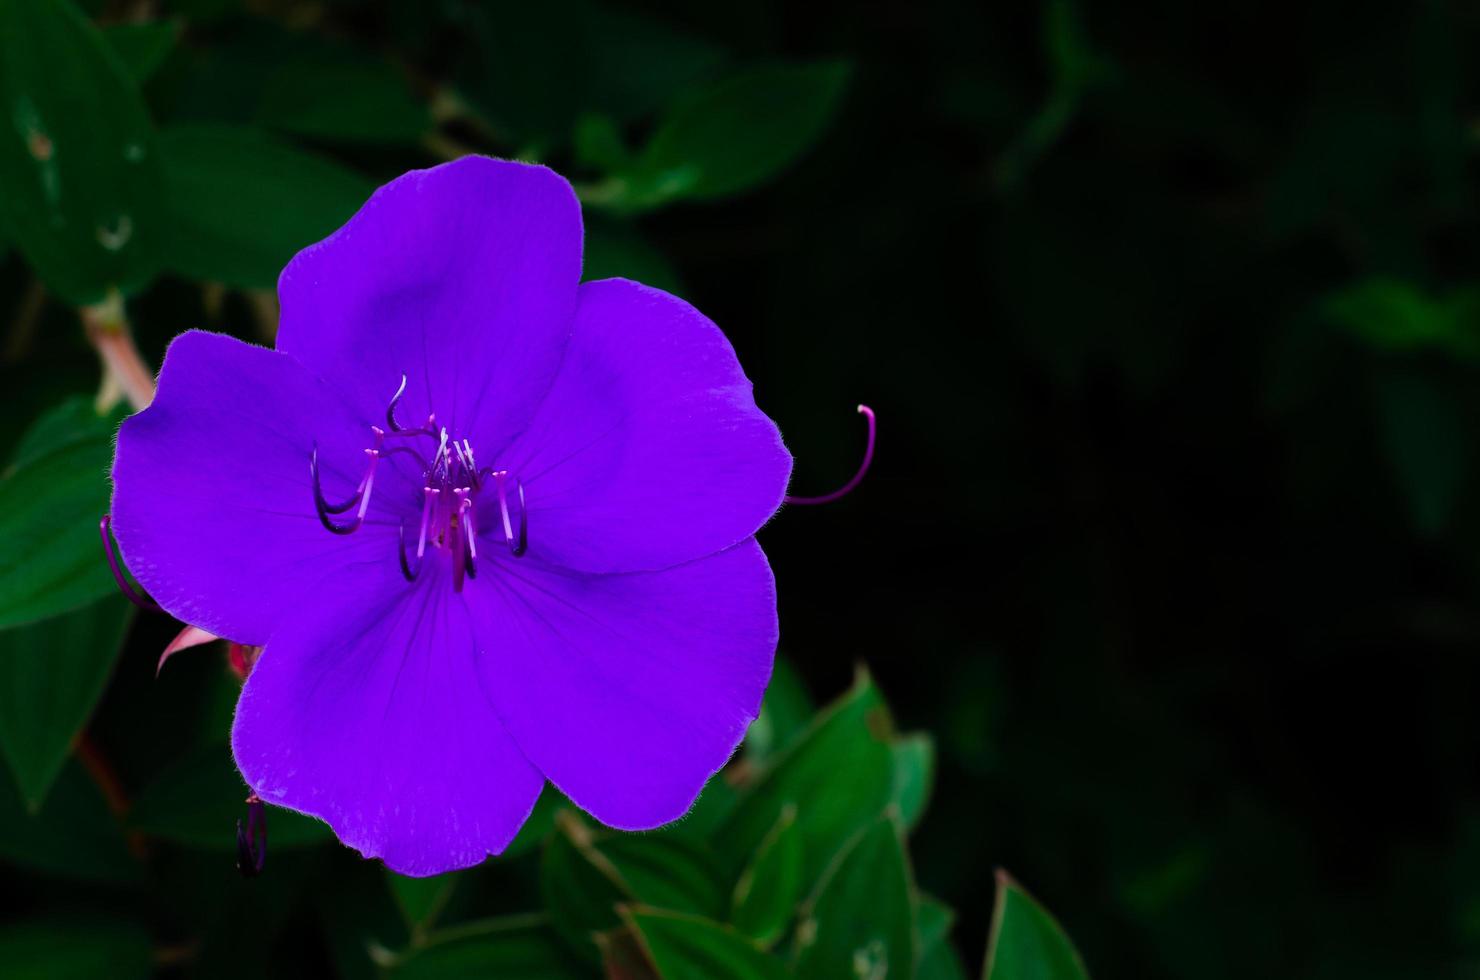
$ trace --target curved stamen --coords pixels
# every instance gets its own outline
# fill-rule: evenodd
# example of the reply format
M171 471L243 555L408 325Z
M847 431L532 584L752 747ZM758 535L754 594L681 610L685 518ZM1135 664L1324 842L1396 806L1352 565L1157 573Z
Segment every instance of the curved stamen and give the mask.
M389 434L404 435L434 434L435 414L430 414L424 426L416 429L407 429L402 427L395 418L395 410L407 387L407 377L403 374L398 388L387 407L386 414L386 419L389 429Z
M147 611L162 611L162 607L155 601L137 592L128 582L122 571L115 555L111 532L111 514L104 514L100 521L99 527L109 567L121 592L134 605Z
M441 491L430 487L424 487L424 505L418 540L417 555L419 561L424 557L428 531L436 499Z
M863 459L856 473L839 489L831 493L820 496L806 497L787 495L783 503L801 505L813 505L830 503L844 497L858 486L869 469L874 453L876 437L876 421L874 412L868 406L860 404L857 408L858 412L866 417L867 427L867 441Z
M527 512L522 482L516 478L510 477L507 471L500 470L492 473L495 483L506 542L510 548L510 554L515 557L522 557L527 552ZM513 479L519 497L519 530L517 546L512 528L505 486L505 478Z
M407 556L405 544L405 527L403 523L399 529L399 547L398 552L400 568L403 575L408 582L414 582L418 576L421 569L422 561L419 557L416 569L411 569Z
M316 511L324 527L335 534L346 535L354 532L362 525L367 513L373 490L375 472L382 454L379 448L366 448L365 452L370 459L364 476L355 494L346 502L338 505L330 504L323 496L317 460L317 446L315 442L310 462ZM340 525L331 520L330 515L345 512L357 503L359 507L350 523Z
M317 445L315 441L312 452L310 463L310 468L316 507L322 519L325 514L338 514L348 510L360 502L363 491L363 481L360 488L347 500L339 504L330 504L323 495L317 457Z

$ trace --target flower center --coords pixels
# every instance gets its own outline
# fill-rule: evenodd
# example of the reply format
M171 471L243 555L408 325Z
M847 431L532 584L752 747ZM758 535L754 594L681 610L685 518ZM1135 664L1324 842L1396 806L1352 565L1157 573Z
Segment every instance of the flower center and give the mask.
M367 461L364 474L353 494L342 502L330 502L323 493L316 443L310 461L315 508L322 525L333 534L354 534L364 523L374 489L377 469L383 459L398 453L412 456L421 470L420 520L412 559L409 551L406 520L399 527L399 565L408 582L417 579L429 549L446 553L452 561L454 590L460 592L466 577L477 577L477 496L486 488L495 493L503 538L512 556L522 556L527 548L527 520L522 483L505 470L478 466L469 440L450 437L447 428L438 426L433 412L419 428L403 428L395 418L396 407L406 388L405 376L386 409L386 428L371 426L373 445L365 450ZM517 504L518 528L516 534L510 504ZM429 459L424 450L432 447L420 439L434 440L434 448ZM353 515L341 523L335 516L352 511Z

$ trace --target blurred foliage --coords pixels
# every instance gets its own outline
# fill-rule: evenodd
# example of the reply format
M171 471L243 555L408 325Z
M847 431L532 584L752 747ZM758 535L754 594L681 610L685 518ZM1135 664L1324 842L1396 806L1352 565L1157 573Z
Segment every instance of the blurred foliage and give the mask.
M995 866L1010 867L1062 920L1098 976L1468 977L1480 966L1480 731L1474 720L1480 644L1480 212L1477 186L1480 14L1455 0L1247 5L935 2L848 10L765 1L739 9L666 0L320 0L0 0L0 382L11 424L0 430L0 909L0 972L7 976L859 976L1079 978L1085 968L1055 918ZM294 251L332 231L384 180L470 151L546 162L573 178L586 206L586 277L627 276L680 292L723 325L797 457L798 493L834 484L859 451L847 407L863 399L880 411L884 440L870 481L843 504L781 516L761 533L780 582L785 658L744 748L683 822L649 835L605 832L548 790L509 854L468 872L413 882L356 859L315 823L273 810L267 873L246 882L231 867L243 789L225 745L237 684L216 645L181 653L155 681L155 663L179 624L125 613L102 566L97 534L116 408L78 311L121 296L149 364L179 330L200 326L270 343L276 274Z

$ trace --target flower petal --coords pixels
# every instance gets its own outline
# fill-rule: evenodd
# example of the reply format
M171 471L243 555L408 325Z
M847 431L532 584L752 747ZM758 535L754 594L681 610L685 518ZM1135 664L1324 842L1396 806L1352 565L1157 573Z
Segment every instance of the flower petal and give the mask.
M758 711L771 672L778 631L774 583L766 558L753 538L722 553L660 572L588 576L502 555L486 562L465 593L474 622L484 686L523 754L578 805L609 826L645 830L672 821L687 812L707 779L727 761Z
M314 506L308 465L315 441L319 445L326 483L335 498L352 491L360 477L371 435L320 382L289 356L216 334L189 331L172 342L164 362L154 403L122 424L113 469L112 526L128 567L158 603L177 618L217 635L252 644L264 644L278 619L313 593L319 581L333 575L340 586L351 588L364 562L374 558L395 565L396 531L388 512L374 508L367 526L349 537L331 534L320 525ZM384 505L397 493L416 493L394 466L382 465L373 499Z
M324 819L346 844L404 874L424 876L470 866L504 849L528 816L544 782L506 734L479 682L474 638L465 608L451 588L443 562L430 562L414 589L395 577L363 593L336 590L281 629L264 650L242 690L232 734L233 753L244 778L262 800Z
M582 285L571 341L558 377L528 430L495 462L520 478L526 491L531 552L556 565L593 572L653 571L712 554L751 536L780 506L793 463L774 424L755 404L751 387L722 331L690 305L666 292L615 278Z
M410 172L380 188L352 219L329 238L298 253L280 277L281 322L277 345L334 385L367 419L381 419L404 374L409 382L397 416L407 426L419 425L432 410L455 437L471 437L476 445L503 444L527 422L556 373L569 331L580 273L582 230L578 201L567 181L543 167L470 156L430 169Z

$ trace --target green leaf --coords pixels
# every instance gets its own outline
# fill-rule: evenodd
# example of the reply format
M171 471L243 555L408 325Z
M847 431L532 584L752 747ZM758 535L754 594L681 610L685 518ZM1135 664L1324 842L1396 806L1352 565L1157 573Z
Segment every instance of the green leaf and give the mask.
M738 797L736 790L724 778L711 778L705 786L696 802L684 816L657 831L658 835L708 844L712 836L731 811Z
M575 162L580 166L602 171L616 171L630 166L630 155L615 120L609 116L588 112L576 120L574 132Z
M703 844L679 838L658 835L612 834L594 838L590 848L617 873L623 892L645 905L695 913L714 918L722 916L727 907L727 898L720 884L714 855Z
M45 455L69 447L75 443L102 438L111 438L122 418L122 414L99 415L92 399L84 396L73 396L40 415L21 436L13 450L9 464L0 474L1 478Z
M607 194L594 197L593 203L610 203L619 208L647 208L678 199L710 199L734 195L758 187L796 161L820 138L841 101L850 70L844 62L756 68L731 76L685 100L663 119L634 168L614 181Z
M893 759L893 785L892 802L899 808L904 825L909 830L914 830L926 809L934 782L935 756L934 739L927 733L915 733L898 738L891 747Z
M802 896L802 875L803 855L801 834L797 827L795 806L784 808L776 824L761 845L752 863L741 876L733 894L731 921L739 931L768 947L783 935Z
M120 596L111 597L71 614L0 632L0 746L30 812L37 812L61 770L77 733L82 729L106 686L130 620L130 605Z
M430 111L414 98L405 80L388 61L345 52L339 55L321 56L285 64L268 79L257 110L257 122L275 130L335 141L387 144L415 144L431 127Z
M616 277L629 279L675 294L683 291L676 271L666 257L643 238L631 224L608 219L603 221L598 215L591 215L586 222L583 263L583 280L590 281Z
M1339 290L1325 297L1319 307L1320 315L1327 323L1350 334L1372 349L1382 352L1413 352L1433 350L1470 361L1480 359L1480 292L1472 288L1460 289L1442 297L1433 297L1410 282L1384 278L1373 278Z
M25 558L0 567L0 629L33 622L85 605L117 589L105 564L97 523L108 508L109 490L107 474L111 462L115 419L100 417L79 398L58 406L38 420L17 446L16 462L0 479L0 536L10 554Z
M727 903L717 868L717 859L702 842L668 834L630 834L595 832L572 810L557 815L557 831L546 846L541 871L542 890L557 929L588 959L596 958L593 934L620 926L616 910L618 903L635 901L647 905L718 917L724 913Z
M1463 490L1473 457L1473 447L1463 407L1455 396L1432 380L1410 371L1389 371L1379 378L1376 399L1382 438L1387 454L1407 501L1410 519L1419 532L1431 536L1443 531Z
M554 830L556 816L561 810L574 808L573 804L551 784L546 783L530 814L514 839L500 856L505 859L512 858L531 850L545 841Z
M802 909L796 933L795 961L798 975L810 978L852 980L858 977L911 976L916 958L911 874L902 841L903 829L891 813L866 828L830 868L814 897Z
M733 929L702 917L644 908L624 909L624 916L638 935L643 946L663 980L782 980L790 975L781 961L763 951L750 939Z
M82 918L78 919L48 919L17 922L0 928L0 958L7 980L92 980L105 976L112 980L146 980L153 975L152 948L149 935L142 928L115 918L105 919Z
M544 916L514 916L466 923L432 934L424 944L396 960L387 974L395 980L439 980L456 977L496 977L502 980L583 980L590 974L567 955Z
M1113 76L1112 66L1094 51L1083 29L1077 7L1073 0L1051 0L1042 7L1041 39L1052 76L1050 91L1042 105L1029 121L1024 131L1003 153L997 168L996 178L1000 188L1009 190L1019 183L1034 163L1058 141L1077 115L1085 94L1094 86Z
M1087 980L1088 974L1079 955L1055 919L1003 871L997 877L997 891L983 980Z
M235 821L246 818L245 800L249 791L236 770L228 746L220 743L203 747L165 770L137 797L128 815L129 828L160 838L195 847L222 850L235 849ZM332 839L332 832L324 822L295 812L271 806L267 808L269 837L273 850L317 844Z
M150 78L170 54L178 39L180 31L178 23L171 21L135 23L128 22L111 24L101 28L103 36L136 83L141 85Z
M771 679L759 714L748 730L745 742L746 757L754 764L759 765L790 745L793 740L805 731L813 715L813 705L801 678L787 660L777 655Z
M344 223L368 198L373 189L369 182L332 162L281 143L252 129L223 126L189 126L167 129L160 135L172 232L166 248L166 265L187 277L247 288L273 288L283 267L297 251L326 237Z
M68 0L0 0L0 188L0 219L44 283L63 300L77 306L100 302L112 286L127 292L149 281L157 267L156 239L161 225L159 173L152 130L134 81L95 28Z
M589 831L574 815L563 815L557 822L557 830L546 843L541 862L540 873L541 892L555 929L578 955L593 963L600 962L593 934L620 926L616 909L618 904L631 898L618 883L618 874L608 866L600 868L590 860ZM579 848L575 838L582 838Z
M398 874L387 869L386 874L389 885L408 927L414 933L431 928L449 900L461 876L460 872L418 878Z
M949 934L955 919L955 913L943 903L927 895L917 894L915 905L915 929L918 942L918 964L915 975L916 980L965 980L965 970L955 949L949 941Z
M582 15L587 47L592 64L591 88L585 102L595 109L625 122L647 116L683 92L716 76L728 58L722 48L707 40L678 32L660 20L607 5L592 5Z
M76 763L68 762L55 782L38 814L30 814L11 780L0 778L0 860L52 874L88 880L131 881L139 877L139 867L127 850L119 824L108 810L100 791Z
M851 691L817 717L811 729L766 769L737 803L714 837L733 880L749 862L788 804L795 804L803 845L803 888L811 888L833 857L858 830L874 820L889 802L893 783L892 722L887 708L867 673L861 671Z

